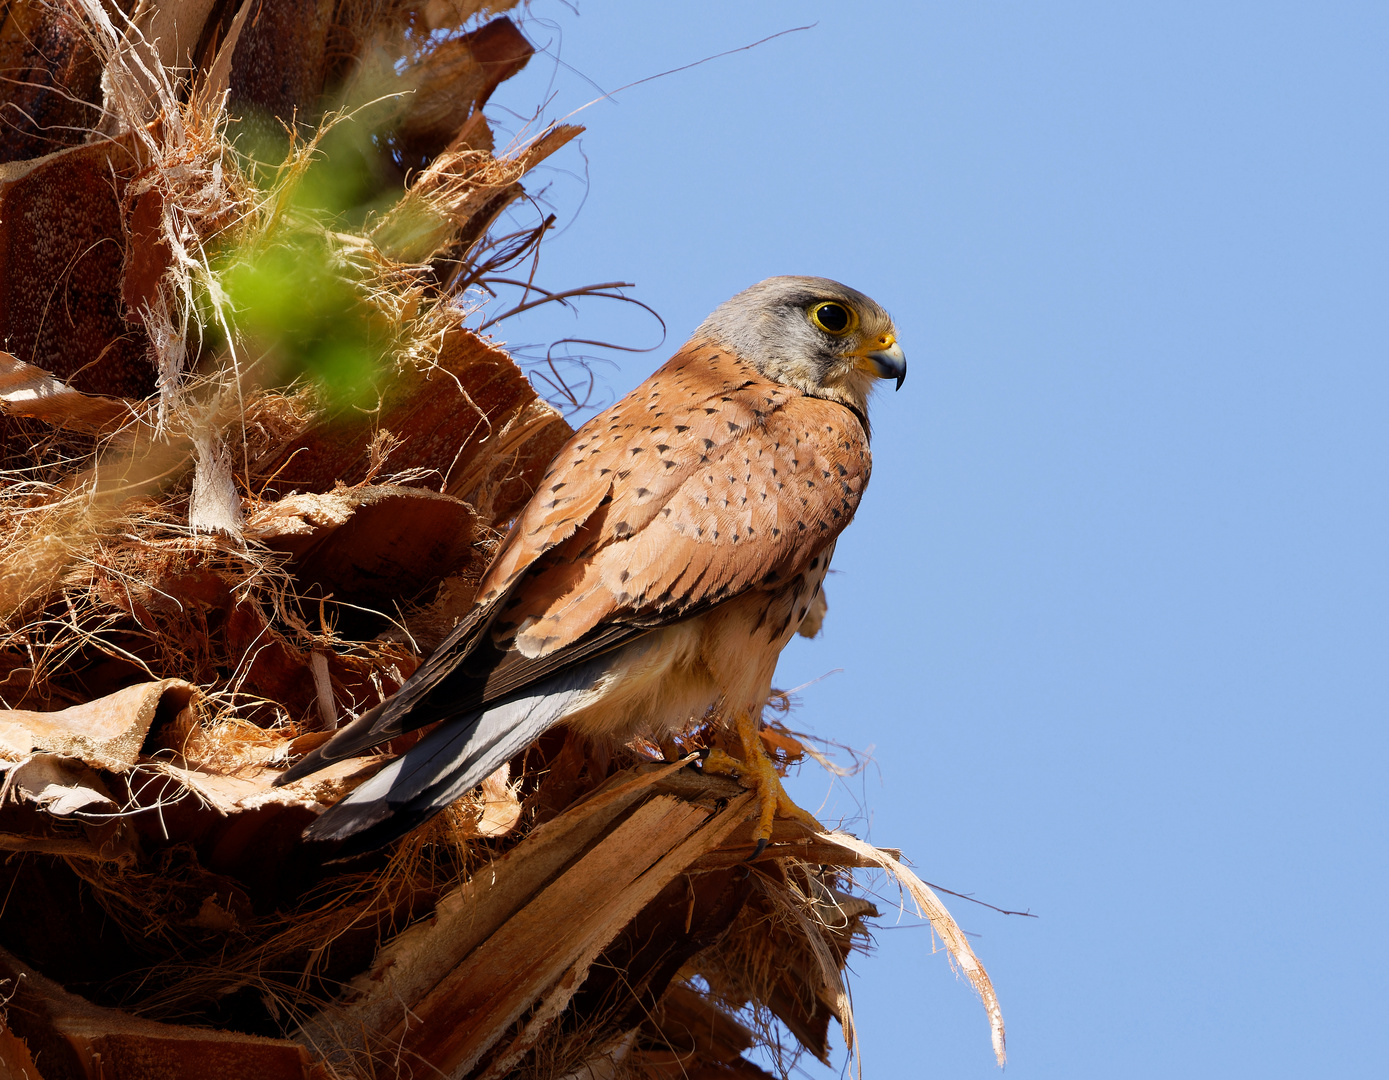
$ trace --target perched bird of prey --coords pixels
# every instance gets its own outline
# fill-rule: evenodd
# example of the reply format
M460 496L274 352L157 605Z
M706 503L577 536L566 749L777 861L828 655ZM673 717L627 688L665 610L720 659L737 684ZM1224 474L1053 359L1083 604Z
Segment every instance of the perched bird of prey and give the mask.
M337 843L340 855L369 850L396 838L440 811L559 722L589 737L624 742L640 734L661 742L711 715L738 731L743 759L715 751L705 766L739 771L761 789L758 835L765 843L777 806L790 807L757 732L779 655L819 593L838 536L855 513L870 471L867 401L876 379L905 379L905 360L889 315L872 299L835 281L813 277L773 277L719 305L669 361L623 399L585 424L562 449L498 550L469 613L396 694L353 721L279 778L284 784L424 724L445 721L317 819L304 835Z

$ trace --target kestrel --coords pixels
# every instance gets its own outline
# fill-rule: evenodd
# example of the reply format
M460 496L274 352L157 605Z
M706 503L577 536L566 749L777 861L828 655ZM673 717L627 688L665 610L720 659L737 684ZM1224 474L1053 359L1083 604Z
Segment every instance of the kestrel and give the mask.
M791 808L757 734L778 658L821 588L838 536L855 513L870 471L867 401L876 379L905 379L906 362L889 315L869 297L827 278L778 276L757 284L718 307L668 362L622 400L584 424L561 451L498 550L469 613L396 694L361 716L279 778L284 784L426 723L445 722L320 816L305 832L309 839L337 842L339 856L370 850L394 839L438 813L555 724L619 744L641 735L660 743L709 717L738 730L743 761L716 752L705 767L735 768L761 788L758 836L765 843L777 805Z

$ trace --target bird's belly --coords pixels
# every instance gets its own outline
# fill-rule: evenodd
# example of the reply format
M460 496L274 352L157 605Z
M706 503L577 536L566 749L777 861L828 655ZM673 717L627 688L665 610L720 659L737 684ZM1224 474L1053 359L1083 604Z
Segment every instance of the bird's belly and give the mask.
M721 696L719 686L700 658L706 615L668 625L615 652L610 669L580 709L566 717L566 723L586 735L624 742L639 734L658 740L686 728L703 717Z

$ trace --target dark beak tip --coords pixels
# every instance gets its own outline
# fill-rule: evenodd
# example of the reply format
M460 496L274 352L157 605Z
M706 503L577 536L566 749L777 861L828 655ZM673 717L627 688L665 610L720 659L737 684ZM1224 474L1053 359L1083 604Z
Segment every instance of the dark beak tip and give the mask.
M877 377L884 380L895 379L896 389L900 389L905 380L907 367L906 359L900 347L894 343L890 348L865 354L867 358L872 361Z

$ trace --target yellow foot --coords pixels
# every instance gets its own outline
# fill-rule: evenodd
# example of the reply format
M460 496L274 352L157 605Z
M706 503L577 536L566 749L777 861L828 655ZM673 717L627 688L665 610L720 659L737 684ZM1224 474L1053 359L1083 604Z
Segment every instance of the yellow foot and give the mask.
M742 759L737 758L718 748L712 749L702 765L705 771L723 774L736 773L758 792L759 815L755 836L757 846L752 859L761 854L771 837L774 819L779 811L782 816L798 821L817 832L824 828L813 816L795 804L785 792L773 761L767 752L760 736L760 721L752 715L737 717L736 728L742 751Z

